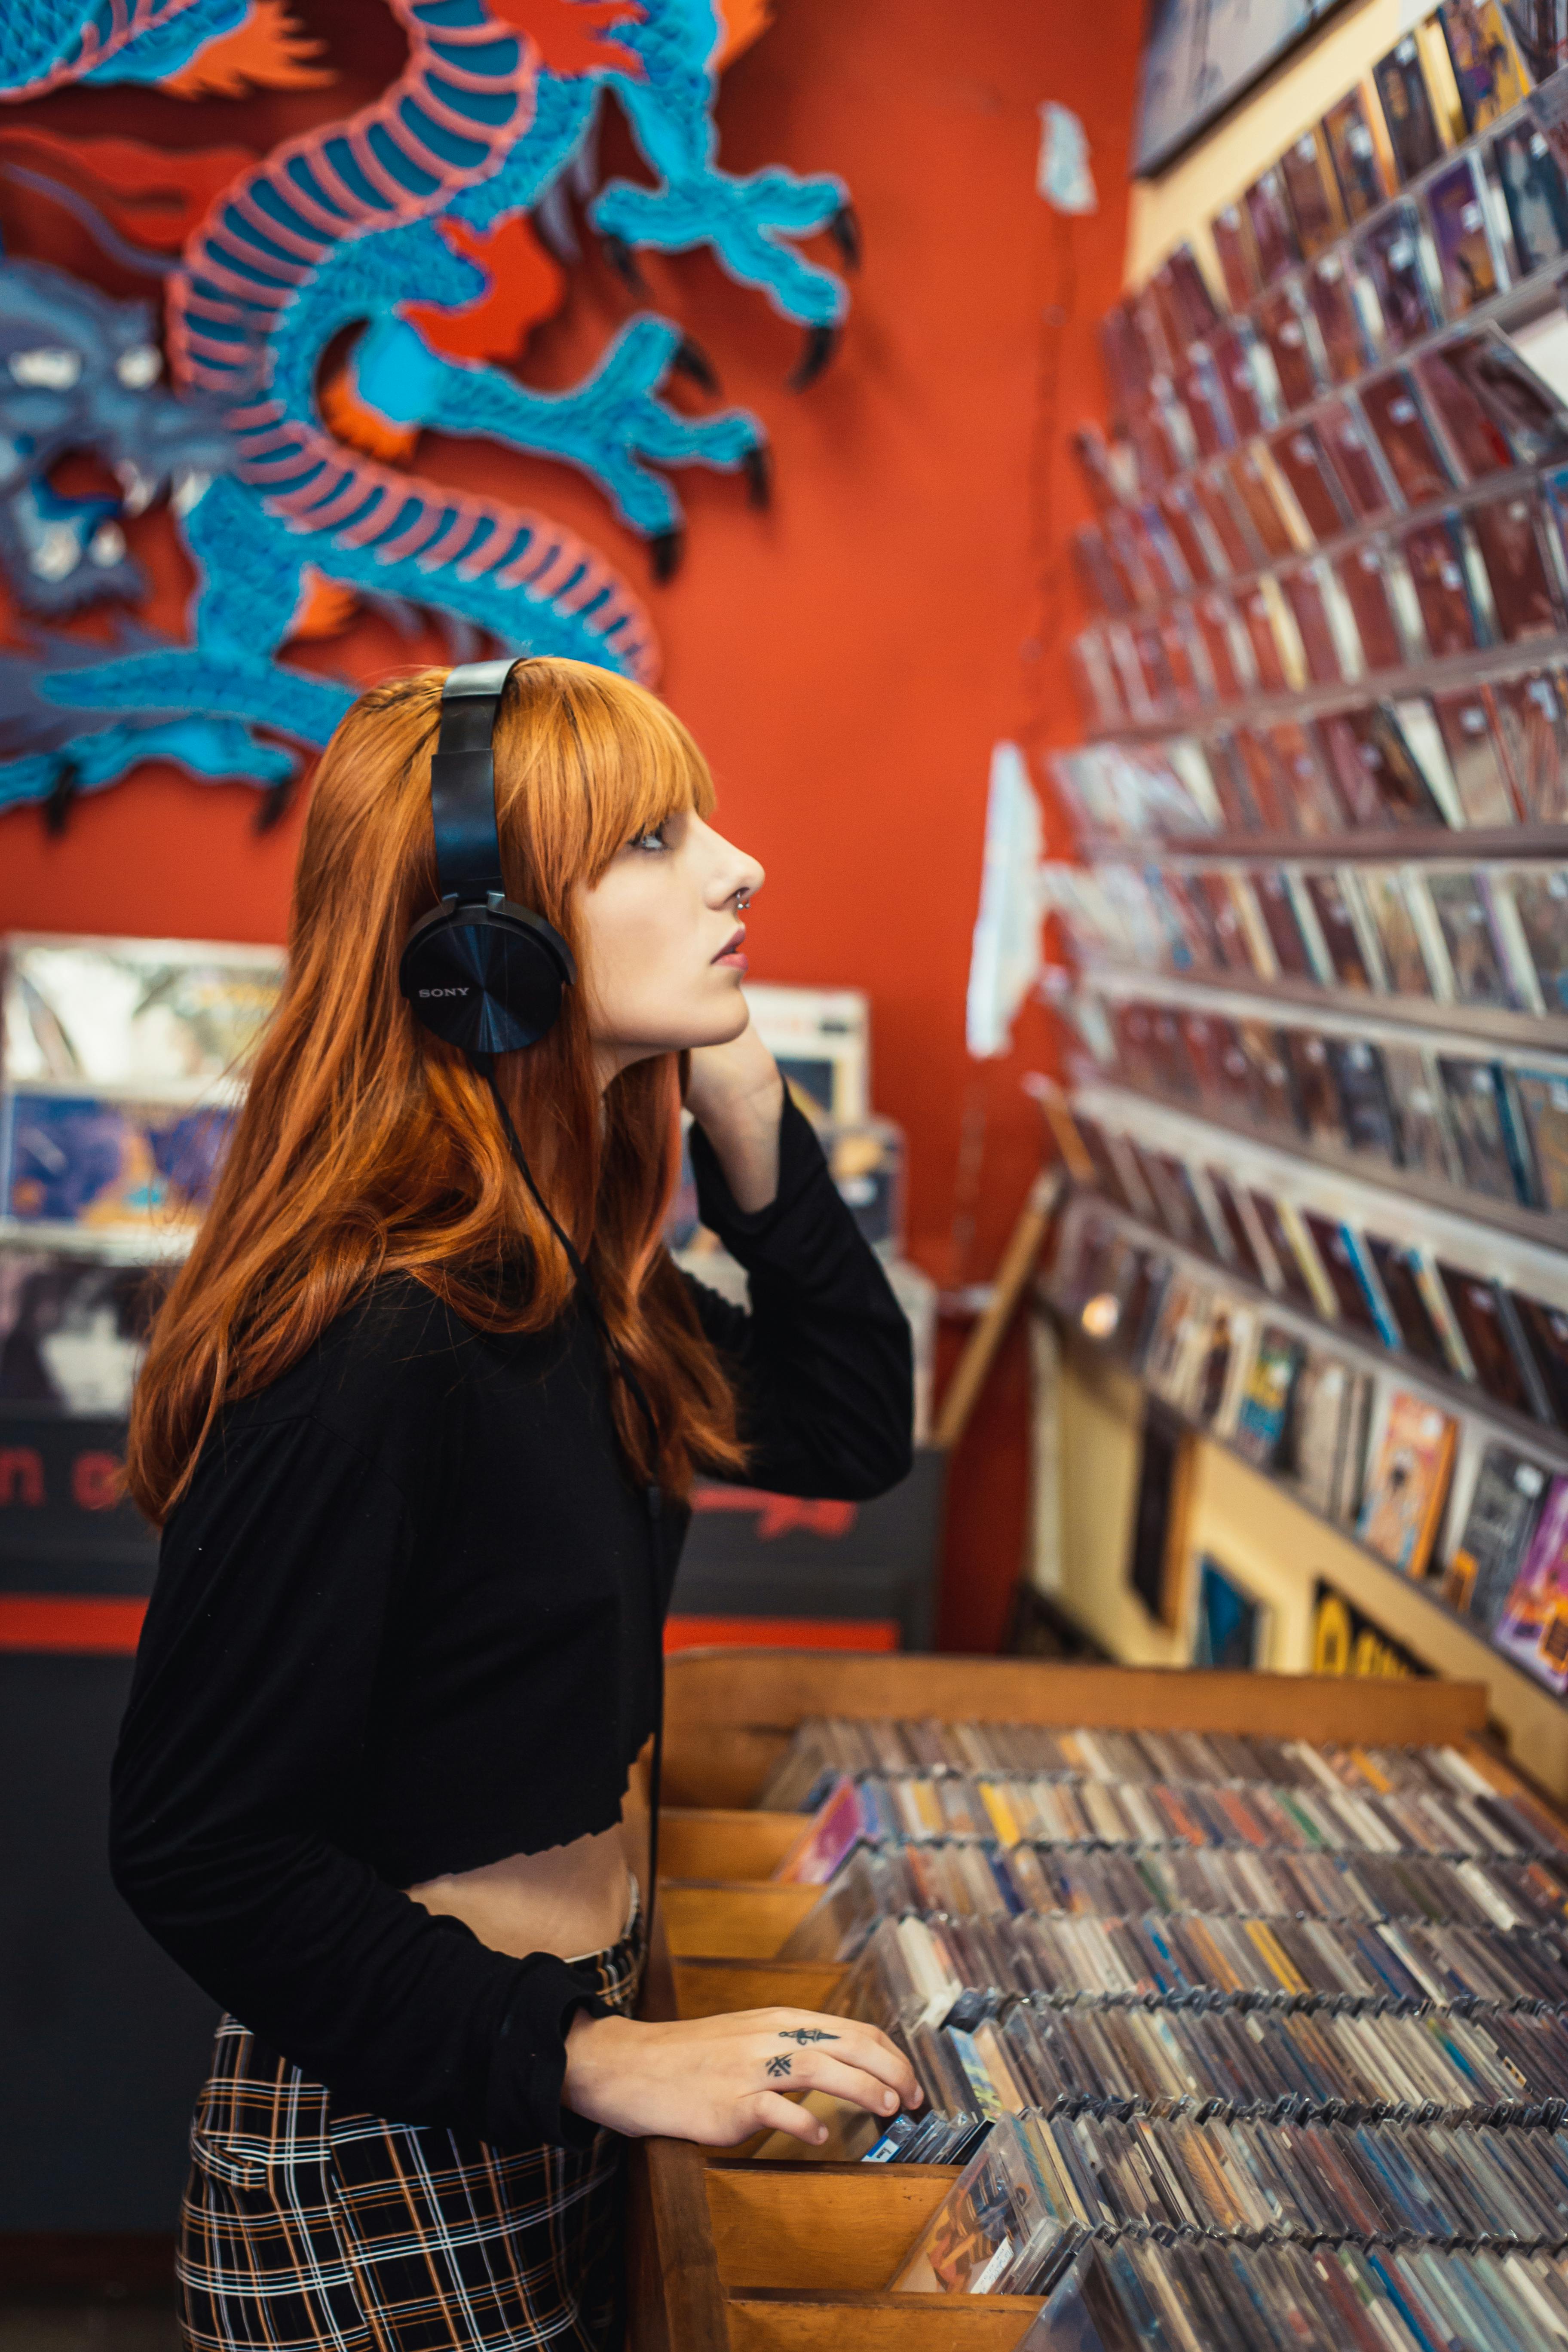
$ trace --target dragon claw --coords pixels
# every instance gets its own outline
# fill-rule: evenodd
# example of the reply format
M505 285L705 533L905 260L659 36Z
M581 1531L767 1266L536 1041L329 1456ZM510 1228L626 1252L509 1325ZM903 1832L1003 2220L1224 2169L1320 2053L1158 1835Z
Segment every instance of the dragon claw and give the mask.
M42 815L46 834L52 838L61 838L67 831L72 807L79 793L79 775L75 765L68 756L61 756L58 773L42 805Z
M772 461L768 444L760 441L746 451L742 463L747 480L749 503L754 509L766 510L771 504L772 486Z
M863 257L863 243L858 218L852 205L847 202L838 208L827 224L828 230L847 269L857 271L860 268Z
M679 569L684 554L684 535L679 529L669 529L652 535L648 541L653 578L661 584L668 582Z
M648 289L633 249L624 238L612 233L603 236L603 247L606 259L629 289L639 295L647 295Z
M798 392L807 389L825 370L836 353L841 337L837 326L818 324L808 328L802 357L787 380L789 388Z
M673 352L670 364L674 371L687 376L703 390L711 394L717 393L720 387L718 375L705 352L690 336L683 336Z
M266 835L275 828L292 805L298 780L298 770L294 770L264 787L253 816L253 831L258 835Z

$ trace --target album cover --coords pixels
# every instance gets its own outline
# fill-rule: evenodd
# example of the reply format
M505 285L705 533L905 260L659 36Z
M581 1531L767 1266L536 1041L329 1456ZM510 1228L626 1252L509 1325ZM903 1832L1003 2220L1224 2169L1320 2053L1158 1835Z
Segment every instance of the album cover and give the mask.
M1292 832L1290 794L1284 778L1280 775L1269 740L1252 729L1239 728L1229 740L1232 751L1241 768L1245 803L1254 814L1254 826L1268 832Z
M1489 688L1513 782L1526 822L1548 824L1568 822L1568 701L1562 671L1554 667L1493 681Z
M1499 290L1499 272L1476 165L1467 153L1440 173L1426 187L1425 199L1433 234L1445 306L1450 316L1459 316Z
M1559 462L1568 455L1568 415L1560 399L1506 334L1493 325L1458 337L1441 346L1448 367L1466 383L1485 412L1508 440L1518 466L1534 467Z
M1259 275L1264 285L1270 286L1299 264L1302 257L1279 172L1270 168L1244 192L1243 201Z
M1505 1128L1506 1112L1492 1065L1453 1055L1437 1055L1437 1067L1453 1129L1465 1186L1491 1198L1515 1202L1523 1197L1515 1181Z
M1351 394L1325 404L1317 413L1316 426L1344 497L1357 522L1377 522L1392 515L1397 503L1392 478L1385 468L1360 407Z
M1210 339L1209 349L1226 388L1228 406L1238 431L1245 436L1256 435L1278 422L1279 404L1272 368L1249 320L1234 319L1226 321Z
M1252 316L1266 346L1279 386L1281 409L1287 413L1310 404L1322 387L1316 358L1316 329L1297 283L1275 288L1257 303Z
M1497 1646L1560 1694L1568 1686L1568 1478L1552 1477L1522 1565L1499 1613L1493 1634Z
M1358 679L1364 667L1352 613L1331 566L1320 560L1280 573L1279 579L1298 631L1310 682L1330 686Z
M1191 486L1195 505L1212 531L1222 554L1224 570L1233 572L1250 572L1258 561L1256 551L1225 486L1222 468L1193 476Z
M13 1095L7 1108L0 1163L0 1205L20 1223L62 1222L106 1231L174 1228L195 1223L211 1198L235 1115L226 1107L174 1108L163 1104L61 1096Z
M1097 1183L1101 1191L1131 1213L1141 1214L1142 1204L1128 1185L1111 1140L1099 1122L1076 1107L1072 1117L1080 1140L1093 1165Z
M1381 1047L1368 1039L1328 1039L1331 1066L1338 1091L1342 1126L1349 1147L1398 1165L1401 1155L1397 1123Z
M1333 252L1313 263L1303 279L1305 299L1314 323L1330 381L1342 385L1353 383L1373 358L1363 323L1344 258Z
M1500 117L1522 102L1528 86L1497 0L1444 0L1438 13L1462 108L1466 131L1472 135L1491 127Z
M1457 1368L1428 1300L1430 1283L1418 1251L1368 1232L1364 1243L1399 1337L1394 1343L1427 1368L1447 1376Z
M1405 896L1404 877L1399 868L1382 865L1363 866L1358 877L1361 893L1377 942L1389 991L1396 994L1428 996L1433 992L1419 935Z
M1192 880L1207 908L1224 969L1255 977L1254 967L1226 873L1218 869L1207 869L1193 874Z
M1238 749L1236 736L1223 735L1215 739L1215 781L1224 820L1223 829L1235 833L1257 833L1264 830L1264 818L1254 794L1252 781L1256 762Z
M1255 869L1252 877L1256 899L1280 971L1290 977L1311 981L1316 977L1311 956L1299 920L1288 876L1279 868Z
M1233 1443L1242 1455L1261 1469L1272 1465L1283 1435L1293 1386L1304 1355L1303 1344L1290 1333L1275 1325L1263 1326L1237 1411Z
M1398 183L1405 184L1437 161L1443 151L1442 136L1422 67L1417 40L1410 34L1373 67L1373 78L1392 149Z
M1143 1161L1159 1193L1164 1227L1182 1246L1199 1255L1213 1255L1207 1225L1184 1164L1173 1154L1147 1150Z
M1215 1427L1221 1420L1223 1407L1237 1380L1238 1353L1250 1339L1252 1318L1224 1297L1216 1296L1210 1300L1207 1323L1193 1363L1184 1408L1205 1428Z
M1510 877L1509 893L1520 920L1547 1010L1555 1013L1568 1011L1568 869L1560 867L1518 870Z
M1446 1496L1456 1441L1455 1422L1434 1406L1403 1391L1394 1393L1357 1527L1362 1540L1380 1557L1413 1578L1425 1573Z
M1414 205L1402 201L1359 235L1354 245L1358 263L1377 300L1384 352L1394 353L1423 337L1441 321L1428 284L1418 216Z
M1560 161L1538 121L1525 120L1500 134L1492 142L1491 155L1505 197L1521 274L1527 275L1560 261L1568 250L1568 187Z
M1373 672L1404 667L1407 655L1398 620L1389 592L1385 551L1378 541L1367 541L1332 559L1335 575L1349 605L1367 671Z
M1341 235L1343 226L1331 160L1317 131L1309 131L1296 141L1280 155L1277 168L1286 193L1301 254L1309 261L1325 250Z
M1430 827L1444 824L1445 814L1401 730L1392 704L1380 704L1325 715L1320 722L1322 740L1352 825L1377 830L1392 826Z
M1478 396L1466 373L1453 362L1457 345L1446 342L1415 359L1412 371L1429 412L1450 450L1459 479L1475 484L1514 467L1514 456L1510 441ZM1467 345L1475 339L1463 338Z
M1306 872L1300 877L1316 921L1327 959L1327 966L1321 975L1323 984L1366 992L1372 984L1352 894L1356 887L1350 869L1342 873Z
M1149 282L1166 323L1167 339L1176 350L1210 336L1222 318L1190 245L1184 242L1174 247Z
M773 983L750 983L744 991L753 1027L798 1098L805 1097L825 1119L863 1120L870 1115L868 999L861 990L823 989Z
M1397 1116L1403 1163L1409 1169L1446 1183L1456 1182L1458 1171L1446 1098L1430 1054L1421 1046L1385 1039L1383 1049L1384 1066Z
M1255 1235L1229 1177L1210 1164L1204 1171L1209 1190L1218 1209L1228 1239L1234 1265L1242 1276L1264 1288L1273 1287L1258 1244L1262 1237Z
M1253 1094L1253 1115L1268 1126L1294 1130L1299 1127L1292 1082L1285 1053L1285 1033L1267 1023L1254 1019L1238 1020L1235 1025L1237 1044L1246 1060Z
M1279 1205L1269 1193L1249 1188L1246 1195L1274 1259L1283 1297L1310 1314L1319 1312L1319 1294L1307 1276L1297 1242L1280 1214Z
M1541 535L1542 524L1534 495L1526 491L1471 506L1466 518L1479 547L1492 596L1501 638L1513 643L1558 635L1561 625L1557 597Z
M1307 728L1297 720L1280 720L1266 730L1283 784L1285 803L1292 814L1295 832L1309 837L1336 836L1345 826L1345 814L1331 778Z
M1492 928L1489 909L1473 871L1430 869L1422 877L1447 952L1456 998L1461 1003L1512 1009L1515 999Z
M1462 527L1458 514L1447 514L1404 530L1397 541L1412 578L1432 658L1445 659L1475 650L1486 642L1466 573Z
M1433 694L1432 702L1454 775L1458 795L1466 823L1478 827L1503 827L1517 822L1500 735L1490 710L1484 687Z
M1568 1312L1513 1288L1509 1294L1513 1311L1514 1326L1525 1345L1550 1409L1550 1416L1560 1430L1568 1431Z
M1260 1665L1264 1657L1268 1612L1263 1604L1239 1586L1211 1557L1203 1557L1200 1566L1192 1664L1196 1668L1251 1669Z
M1300 1130L1311 1141L1335 1150L1342 1147L1339 1101L1325 1038L1305 1029L1281 1032Z
M1510 1086L1518 1101L1529 1144L1538 1204L1550 1211L1568 1215L1568 1073L1515 1068L1510 1072Z
M1504 1288L1500 1283L1436 1259L1436 1270L1468 1353L1478 1384L1495 1402L1527 1416L1532 1412L1533 1381L1528 1377L1512 1333L1513 1318L1504 1314Z
M7 1250L0 1255L0 1403L47 1409L63 1414L122 1417L129 1413L133 1385L163 1277L152 1267L119 1265L54 1252Z
M1445 1595L1450 1604L1478 1620L1489 1632L1494 1627L1522 1566L1542 1510L1548 1474L1537 1464L1499 1442L1487 1444L1462 1532L1445 1580Z
M1232 455L1219 469L1229 485L1267 556L1273 560L1284 559L1295 551L1295 544L1285 512L1276 495L1272 480L1257 446L1249 446Z
M1251 683L1250 661L1244 636L1228 598L1212 593L1198 600L1192 608L1218 700L1231 703L1245 698ZM1215 786L1224 803L1223 761L1215 761Z
M1184 406L1194 432L1200 459L1212 459L1236 446L1237 432L1229 409L1225 386L1205 347L1196 345L1189 355L1188 365L1175 380L1175 393Z
M1333 1295L1337 1319L1371 1339L1384 1339L1348 1229L1332 1218L1308 1209L1301 1213Z
M1095 730L1113 730L1127 724L1129 717L1100 634L1093 629L1080 633L1069 645L1068 656L1075 687L1087 723Z
M243 1065L275 1006L284 976L282 950L150 940L55 938L16 933L6 943L0 998L5 1078L9 1087L44 1081L78 1084L85 1094L99 1087L140 1088L154 1100L162 1089L185 1090L229 1077Z
M1332 162L1343 211L1352 226L1381 206L1394 193L1395 184L1380 117L1369 110L1359 87L1331 107L1321 126Z
M1305 1503L1326 1517L1335 1516L1352 1375L1344 1361L1317 1348L1308 1348L1295 1381L1278 1467L1295 1485Z
M1197 510L1190 486L1183 481L1160 491L1152 510L1157 513L1173 541L1182 560L1195 583L1203 583L1223 575L1226 568L1224 556L1205 518Z
M1227 305L1232 311L1244 312L1260 288L1239 205L1228 205L1210 219L1210 235L1223 280Z
M1207 1328L1209 1292L1205 1286L1178 1273L1167 1286L1143 1354L1142 1377L1156 1395L1176 1405L1189 1385Z
M1270 453L1290 489L1313 536L1320 541L1334 538L1354 518L1330 468L1321 444L1310 424L1276 434L1268 443Z
M1449 470L1424 415L1410 373L1400 369L1361 387L1361 408L1384 460L1405 500L1413 507L1446 494L1451 486Z

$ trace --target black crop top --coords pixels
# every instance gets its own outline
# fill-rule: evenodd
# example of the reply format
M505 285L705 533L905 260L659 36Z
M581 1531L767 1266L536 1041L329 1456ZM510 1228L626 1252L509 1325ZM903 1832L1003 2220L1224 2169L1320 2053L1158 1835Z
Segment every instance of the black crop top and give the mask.
M269 1388L225 1410L167 1526L114 1768L110 1853L116 1885L153 1935L212 1997L339 2099L402 2122L445 2124L503 2147L586 2138L590 2129L560 2107L566 2029L576 2010L601 2005L563 1959L498 1955L453 1918L431 1915L399 1889L605 1830L617 1822L630 1764L653 1729L657 1684L649 1519L614 1434L603 1344L576 1307L541 1334L485 1335L449 1314L411 1276L386 1277ZM737 1209L701 1129L691 1136L701 1215L750 1274L751 1314L691 1282L698 1316L736 1381L750 1483L773 1491L848 1499L874 1497L908 1472L912 1414L910 1329L879 1263L836 1191L811 1125L785 1101L777 1197L753 1215ZM658 1619L667 1606L689 1512L666 1507Z

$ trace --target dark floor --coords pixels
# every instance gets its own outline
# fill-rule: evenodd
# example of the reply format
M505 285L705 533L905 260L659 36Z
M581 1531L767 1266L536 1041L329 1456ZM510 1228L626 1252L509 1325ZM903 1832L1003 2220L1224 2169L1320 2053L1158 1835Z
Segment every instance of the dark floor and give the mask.
M174 2352L178 2338L172 2302L100 2298L89 2302L12 2297L0 2300L0 2352Z

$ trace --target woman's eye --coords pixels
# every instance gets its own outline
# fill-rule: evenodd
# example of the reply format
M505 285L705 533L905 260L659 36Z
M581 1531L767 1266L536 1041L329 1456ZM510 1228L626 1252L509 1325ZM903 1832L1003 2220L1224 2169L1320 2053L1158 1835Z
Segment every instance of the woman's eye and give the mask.
M634 838L632 845L637 849L645 850L650 847L663 852L669 845L664 837L663 827L659 826L648 829Z

